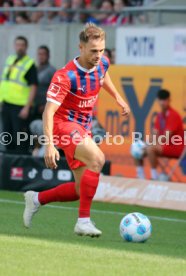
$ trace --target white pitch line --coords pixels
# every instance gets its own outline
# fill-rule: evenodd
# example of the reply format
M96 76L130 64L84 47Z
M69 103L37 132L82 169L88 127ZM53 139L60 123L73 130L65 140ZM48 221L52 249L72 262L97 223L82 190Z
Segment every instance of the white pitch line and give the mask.
M186 220L182 219L171 218L155 216L147 216L152 219L166 221L175 222L186 223ZM94 213L104 214L117 215L125 215L125 213L120 212L108 211L104 210L100 210L92 209L91 212ZM67 207L63 206L53 205L49 204L51 205L45 205L44 207L57 209L61 209L71 211L76 211L79 209L75 207ZM0 203L6 203L11 204L24 205L24 202L22 201L11 200L5 199L0 199Z

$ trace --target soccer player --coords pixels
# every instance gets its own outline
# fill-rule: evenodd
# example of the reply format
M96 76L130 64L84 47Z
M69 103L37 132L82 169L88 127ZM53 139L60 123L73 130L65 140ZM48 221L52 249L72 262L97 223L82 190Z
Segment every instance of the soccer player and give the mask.
M156 180L158 179L157 164L158 166L158 157L163 157L178 158L182 153L184 149L184 128L183 124L182 119L178 112L172 108L170 104L171 100L171 96L169 91L164 89L160 89L157 94L157 98L161 109L161 112L157 114L154 126L153 134L157 135L156 136L156 145L148 146L146 149L146 154L149 160L151 167L151 179ZM137 167L137 177L143 179L145 178L143 164L143 160L135 160ZM167 135L169 141L166 145L162 139L162 145L158 143L158 137L163 135ZM173 136L180 139L175 143L170 139L174 137Z
M121 97L112 82L108 72L109 60L103 55L105 48L105 32L100 28L93 24L89 23L79 35L80 43L79 47L80 51L80 56L69 62L66 66L55 73L48 90L47 95L47 102L43 116L44 133L49 141L45 151L45 161L47 168L56 169L57 165L56 161L60 158L58 151L53 143L53 135L55 135L55 140L59 140L57 144L59 148L63 149L69 166L74 174L75 182L62 184L52 189L40 192L29 191L25 193L25 209L23 217L25 226L30 227L33 215L37 212L40 206L48 203L57 201L62 202L79 200L79 216L74 231L77 235L84 235L94 237L98 237L103 233L90 221L90 214L91 204L97 188L101 171L105 161L103 153L91 138L90 132L92 115L92 111L97 99L99 91L102 86L114 99L121 108L122 115L127 116L131 110Z

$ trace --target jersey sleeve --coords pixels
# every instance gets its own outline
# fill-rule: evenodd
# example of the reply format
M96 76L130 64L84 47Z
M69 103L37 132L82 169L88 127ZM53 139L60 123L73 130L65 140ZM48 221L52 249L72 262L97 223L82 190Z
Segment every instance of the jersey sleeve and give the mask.
M47 93L47 102L52 102L60 106L63 102L66 96L69 92L71 87L70 82L66 73L65 72L57 71L54 75L52 79L49 87Z

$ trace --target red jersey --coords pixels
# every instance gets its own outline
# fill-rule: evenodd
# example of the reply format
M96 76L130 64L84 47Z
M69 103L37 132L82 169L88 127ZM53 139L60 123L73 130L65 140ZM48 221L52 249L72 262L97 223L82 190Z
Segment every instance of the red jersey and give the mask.
M172 132L172 136L177 135L179 135L182 139L184 145L184 131L182 119L178 112L172 108L171 107L167 110L166 114L160 113L158 113L158 114L155 121L155 131L156 129L159 133L159 135L164 135L166 131L170 131Z
M47 92L47 101L52 102L60 106L59 107L54 116L54 120L61 120L67 122L75 122L79 124L88 130L91 126L93 108L97 100L99 91L104 82L104 78L105 74L108 69L109 65L109 61L107 57L103 56L100 61L99 65L89 70L82 67L78 62L78 57L68 63L65 67L57 71L56 72L53 77L51 83Z

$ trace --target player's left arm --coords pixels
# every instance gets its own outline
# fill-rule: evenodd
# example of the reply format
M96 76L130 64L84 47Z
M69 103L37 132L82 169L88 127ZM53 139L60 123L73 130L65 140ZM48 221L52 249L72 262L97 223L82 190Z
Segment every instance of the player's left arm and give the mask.
M104 80L103 88L115 99L117 103L122 109L122 115L124 116L128 116L130 112L130 109L128 105L123 99L120 95L113 83L108 72L106 72Z

